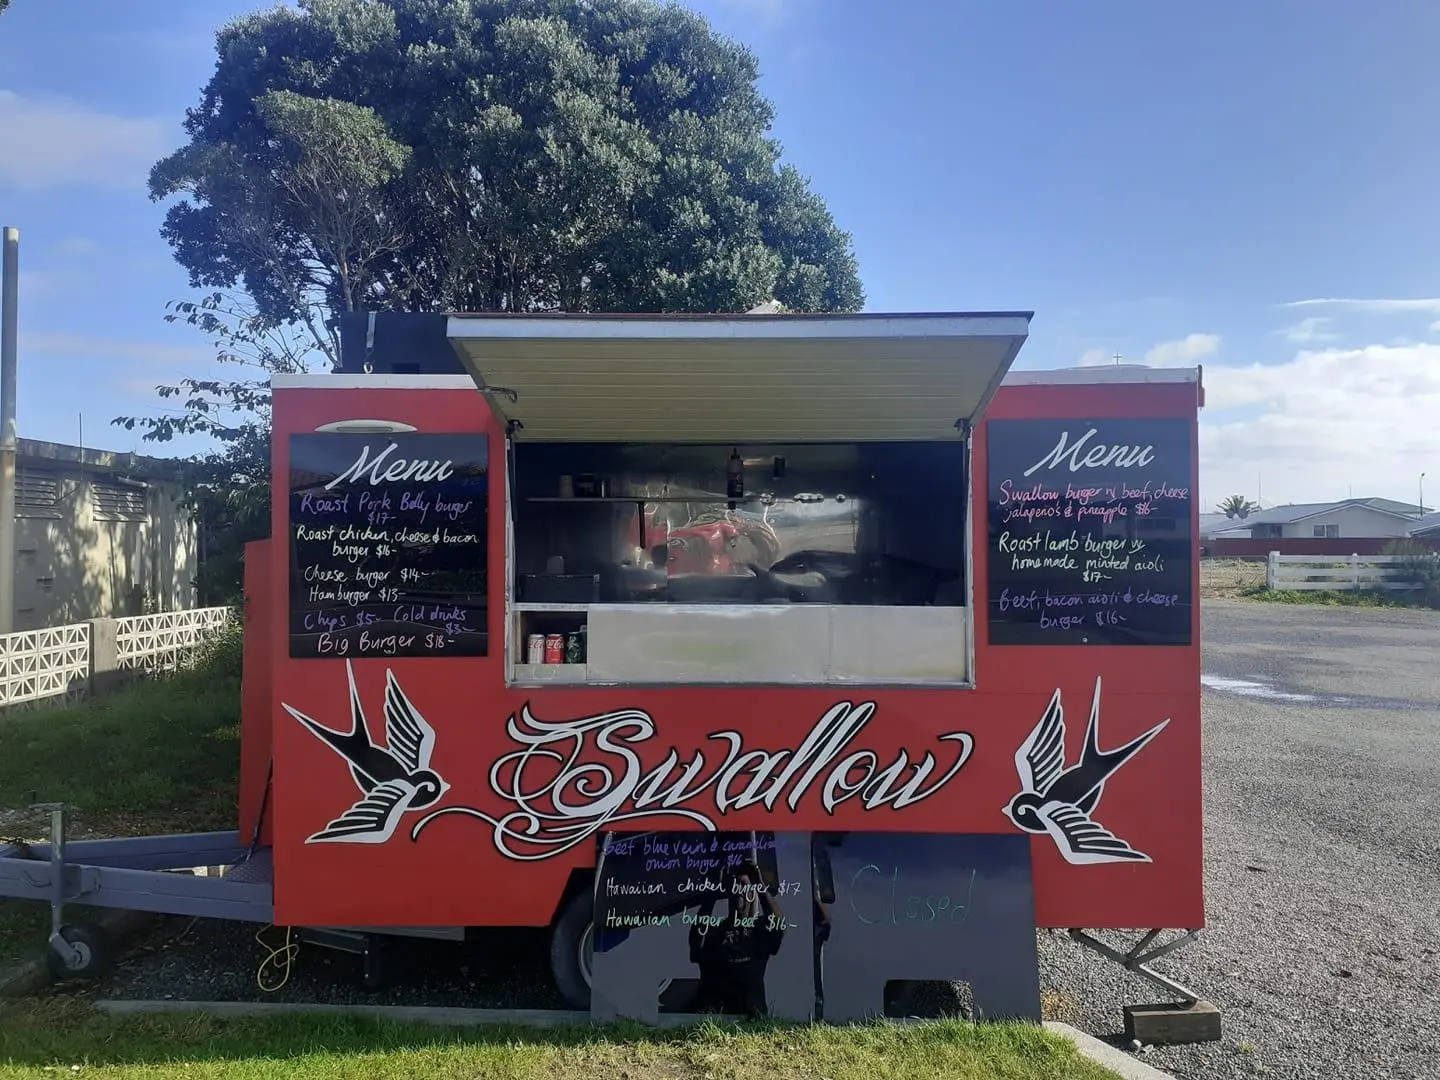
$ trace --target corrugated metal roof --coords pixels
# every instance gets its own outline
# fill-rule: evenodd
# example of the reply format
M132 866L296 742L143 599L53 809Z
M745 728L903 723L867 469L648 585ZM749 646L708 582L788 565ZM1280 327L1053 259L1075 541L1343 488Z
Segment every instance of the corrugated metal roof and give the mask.
M1199 515L1198 529L1203 533L1211 533L1229 527L1234 521L1222 513L1203 513Z
M1414 526L1409 530L1409 534L1426 533L1435 530L1440 530L1440 512L1433 512L1416 520Z
M1361 501L1373 508L1384 512L1413 517L1420 513L1422 509L1416 504L1381 498L1368 498Z
M1253 513L1242 520L1236 519L1235 528L1245 528L1259 524L1287 524L1350 507L1360 507L1399 517L1413 517L1416 510L1415 506L1384 499L1358 498L1321 503L1288 504Z

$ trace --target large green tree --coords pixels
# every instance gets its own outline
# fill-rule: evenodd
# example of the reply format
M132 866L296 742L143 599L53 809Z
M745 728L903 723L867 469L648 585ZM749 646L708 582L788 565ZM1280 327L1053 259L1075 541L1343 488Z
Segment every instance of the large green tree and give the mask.
M800 312L858 310L864 299L848 237L768 134L774 110L757 90L757 64L748 50L715 34L700 16L675 6L636 0L301 0L298 9L280 8L249 16L220 31L218 69L185 123L191 141L152 170L152 195L181 198L169 209L163 232L198 287L245 288L263 314L288 321L354 309L513 311L740 311L772 297Z
M266 531L267 375L337 360L337 314L355 310L739 312L772 298L794 311L854 311L865 301L849 237L770 135L774 109L758 90L754 55L684 8L646 0L301 0L240 19L217 33L217 69L184 122L189 141L151 170L151 196L172 202L161 231L204 299L173 305L170 317L211 333L220 358L249 368L239 379L186 380L158 390L179 408L165 415L117 419L156 442L187 432L217 436L224 447L201 462L198 500L221 582L205 590L212 600L238 584L234 546Z

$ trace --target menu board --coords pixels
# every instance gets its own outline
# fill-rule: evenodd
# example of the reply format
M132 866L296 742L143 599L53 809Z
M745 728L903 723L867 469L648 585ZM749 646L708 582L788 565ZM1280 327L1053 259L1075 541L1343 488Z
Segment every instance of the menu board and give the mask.
M809 834L756 832L654 832L628 835L607 834L597 860L591 1010L595 1018L653 1020L661 1011L709 1012L803 1020L814 1017L815 965Z
M291 436L289 484L291 569L289 654L293 657L347 658L486 655L487 445L484 435L389 433L377 435L307 434Z
M1190 645L1192 638L1193 573L1192 488L1192 428L1186 420L1142 418L1091 420L996 420L988 422L988 626L991 645Z
M1023 835L855 833L814 834L813 853L823 915L821 930L823 1019L833 1023L862 1021L890 1013L885 1004L887 984L894 982L968 983L972 996L972 1019L1041 1019L1030 838ZM900 1002L902 1013L917 1002Z

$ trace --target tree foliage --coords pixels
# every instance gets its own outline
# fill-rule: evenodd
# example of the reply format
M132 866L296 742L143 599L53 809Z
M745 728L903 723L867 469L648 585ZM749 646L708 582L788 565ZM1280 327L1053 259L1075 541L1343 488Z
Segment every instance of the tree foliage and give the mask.
M338 314L358 310L738 312L773 298L799 312L859 310L865 302L849 238L769 133L774 110L758 91L756 59L688 10L647 0L301 0L239 19L217 33L217 68L184 122L188 142L151 169L151 197L171 201L161 232L203 299L173 305L167 317L210 334L220 360L249 369L236 379L188 379L157 391L178 408L165 415L116 419L152 442L190 433L215 436L222 447L199 461L196 501L216 589L239 589L239 544L268 534L268 377L338 360Z
M1234 519L1238 518L1243 520L1261 507L1241 494L1235 494L1226 498L1217 508L1217 512L1225 514L1226 518Z
M768 133L774 110L757 89L758 66L749 51L714 34L700 15L645 0L305 0L241 19L220 32L218 68L184 125L191 141L151 172L155 198L182 197L169 210L163 232L198 288L245 288L263 315L287 321L357 309L508 311L742 311L773 296L796 311L858 310L864 300L849 239Z

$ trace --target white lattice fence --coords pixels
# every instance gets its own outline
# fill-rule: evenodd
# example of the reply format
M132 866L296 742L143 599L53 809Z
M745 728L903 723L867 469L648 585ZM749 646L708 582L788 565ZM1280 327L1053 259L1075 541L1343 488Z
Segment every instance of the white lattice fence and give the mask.
M224 628L232 617L233 611L225 606L120 618L116 620L116 643L118 667L123 670L143 670L149 674L172 669L207 638Z
M231 608L217 607L75 624L0 635L0 710L36 705L67 704L87 694L97 674L117 669L152 674L172 669L211 636L224 628L235 615ZM102 647L97 655L92 638L92 626L114 624L114 661L107 660L108 651Z
M73 700L86 693L90 673L90 646L89 625L84 623L0 635L0 707L8 707L46 699Z

